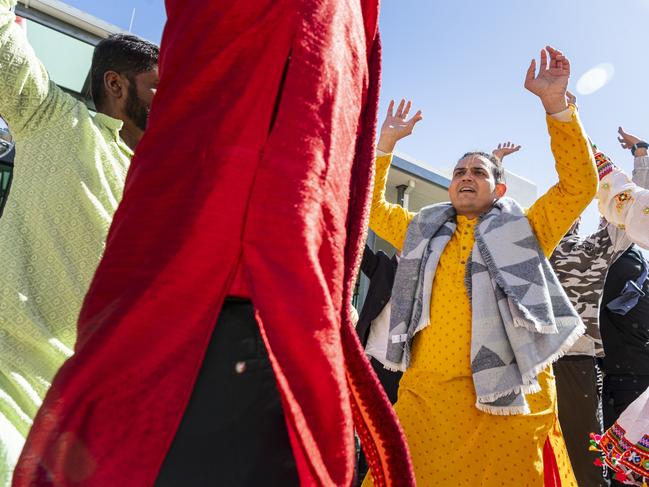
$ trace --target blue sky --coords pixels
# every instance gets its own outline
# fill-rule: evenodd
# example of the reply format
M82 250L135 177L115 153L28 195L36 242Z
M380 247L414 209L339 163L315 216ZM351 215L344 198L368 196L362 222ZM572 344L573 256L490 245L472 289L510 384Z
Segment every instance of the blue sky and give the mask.
M113 0L109 1L101 0L62 0L67 4L75 7L108 22L112 23L125 30L129 30L134 8L135 12L133 24L133 32L159 44L166 17L163 0Z
M511 140L523 145L523 150L505 160L508 169L536 183L540 194L556 181L542 107L537 99L523 89L523 76L530 61L546 43L562 49L572 62L571 90L575 90L578 77L601 62L613 65L616 73L607 85L591 95L578 97L582 120L591 138L625 170L630 171L633 158L616 143L616 129L621 124L631 133L649 138L649 97L647 93L649 66L646 56L649 34L645 21L649 16L649 0L551 0L524 2L517 0L477 1L383 0L381 22L384 51L381 109L381 117L390 98L410 97L425 116L413 135L399 144L398 149L431 167L448 170L460 155L470 149L491 149L500 141ZM128 27L135 7L134 33L159 42L165 17L163 0L115 0L111 2L92 0L65 0L70 4L124 28ZM585 217L585 230L594 230L597 220L596 211L591 207Z

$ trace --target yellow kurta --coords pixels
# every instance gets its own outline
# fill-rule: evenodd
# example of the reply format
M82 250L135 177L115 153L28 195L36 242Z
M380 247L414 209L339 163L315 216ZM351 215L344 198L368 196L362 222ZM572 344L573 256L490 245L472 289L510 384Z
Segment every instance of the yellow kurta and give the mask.
M564 487L577 486L559 427L556 409L556 387L551 369L539 375L542 392L526 396L532 412L528 415L497 416L481 412L475 406L476 399L470 365L471 333L471 306L464 282L465 270L474 242L473 228L476 222L459 215L457 228L441 257L433 283L430 324L415 336L410 367L402 378L395 408L407 437L418 486L543 486L543 446L549 435L554 450ZM528 218L545 254L549 255L570 226L592 199L597 189L597 177L592 157L582 128L573 110L570 122L560 122L548 116L548 124L560 182L552 188L529 209ZM388 204L383 197L391 156L377 157L375 184L369 227L400 250L404 242L408 224L414 215L397 205ZM364 485L370 484L369 475Z

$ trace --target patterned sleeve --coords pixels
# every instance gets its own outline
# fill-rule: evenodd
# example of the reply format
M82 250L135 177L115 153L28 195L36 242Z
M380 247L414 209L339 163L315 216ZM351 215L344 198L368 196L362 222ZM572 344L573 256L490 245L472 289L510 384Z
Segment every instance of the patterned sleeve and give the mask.
M564 121L548 116L547 120L552 150L555 160L559 181L534 203L528 213L528 219L545 255L549 256L560 241L593 198L597 190L597 174L590 146L583 128L580 122L575 108L571 105L569 121Z
M400 251L404 243L409 223L416 214L409 211L397 204L388 203L385 198L385 194L388 172L392 158L392 154L380 155L376 158L374 186L371 206L369 226L377 235L388 242Z
M18 137L29 131L36 131L42 128L44 124L54 122L66 110L80 103L57 87L50 79L44 67L37 57L28 42L24 30L15 21L15 15L9 10L16 5L16 0L0 0L0 114L7 122L13 134Z
M602 177L598 194L598 204L600 213L609 222L625 232L631 241L645 248L649 248L649 189L646 189L631 181L625 173L613 165L608 172ZM642 177L646 177L649 172L649 157L642 157L640 161L636 161L636 167L634 171L634 179L641 183L647 184L647 180L641 181Z

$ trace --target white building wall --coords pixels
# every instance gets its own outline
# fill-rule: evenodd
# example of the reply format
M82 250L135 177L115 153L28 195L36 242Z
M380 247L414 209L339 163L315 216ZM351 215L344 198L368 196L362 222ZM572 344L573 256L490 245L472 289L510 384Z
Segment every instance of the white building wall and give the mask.
M537 187L533 182L521 177L507 171L506 173L507 195L508 196L514 199L522 206L528 208L537 200Z

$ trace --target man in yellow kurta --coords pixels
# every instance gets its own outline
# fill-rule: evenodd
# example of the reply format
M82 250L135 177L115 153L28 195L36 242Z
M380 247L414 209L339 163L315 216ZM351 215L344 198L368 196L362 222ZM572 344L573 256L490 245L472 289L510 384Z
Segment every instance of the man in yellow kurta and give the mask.
M547 439L552 447L563 487L576 485L557 421L555 384L551 368L547 368L537 376L541 391L526 396L530 414L495 415L477 410L471 366L472 315L470 298L465 285L466 266L474 246L474 230L480 216L491 209L494 203L505 194L504 172L499 160L475 153L464 157L456 165L449 189L450 200L457 213L457 226L439 260L433 280L428 325L416 334L412 343L410 363L402 379L395 408L408 440L418 486L544 486L544 461L543 450ZM559 52L549 47L541 53L541 66L537 76L534 60L528 70L525 87L540 98L547 113L547 120L559 181L528 210L527 220L546 258L597 192L597 175L589 144L574 107L567 105L565 96L570 70L568 60ZM421 118L421 112L407 120L410 103L404 107L403 100L394 115L392 102L381 131L370 220L371 229L397 248L402 250L410 222L416 216L397 205L388 204L384 197L387 174L396 142L411 133L414 126Z

